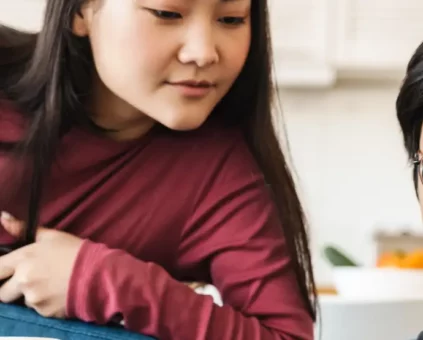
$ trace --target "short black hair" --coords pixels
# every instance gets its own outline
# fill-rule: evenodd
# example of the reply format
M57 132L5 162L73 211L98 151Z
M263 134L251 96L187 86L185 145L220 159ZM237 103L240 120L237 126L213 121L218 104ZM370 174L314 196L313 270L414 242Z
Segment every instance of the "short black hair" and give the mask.
M396 101L396 108L397 116L402 132L404 145L410 162L413 166L413 179L416 192L418 181L418 166L414 164L415 156L419 149L421 131L423 120L423 43L416 49L407 66L406 74Z

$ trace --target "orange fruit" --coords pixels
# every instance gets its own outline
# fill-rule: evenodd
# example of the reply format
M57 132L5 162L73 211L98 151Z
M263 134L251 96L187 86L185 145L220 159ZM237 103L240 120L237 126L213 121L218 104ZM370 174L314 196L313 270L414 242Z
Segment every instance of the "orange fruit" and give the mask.
M402 268L413 269L423 269L423 250L417 250L407 254L402 260Z
M391 267L400 268L402 267L402 263L404 256L402 253L398 252L394 253L387 253L383 254L378 258L377 263L377 267L382 268Z

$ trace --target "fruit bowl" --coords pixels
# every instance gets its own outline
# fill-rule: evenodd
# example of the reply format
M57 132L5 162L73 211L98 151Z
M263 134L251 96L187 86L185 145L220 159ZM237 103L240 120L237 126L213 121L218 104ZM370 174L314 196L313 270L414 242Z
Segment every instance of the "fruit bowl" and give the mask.
M410 298L410 299L423 298L423 270L415 269L390 268L356 267L348 266L344 267L333 267L333 281L337 291L340 296L348 298L368 298L372 299L379 298L397 298L401 299Z

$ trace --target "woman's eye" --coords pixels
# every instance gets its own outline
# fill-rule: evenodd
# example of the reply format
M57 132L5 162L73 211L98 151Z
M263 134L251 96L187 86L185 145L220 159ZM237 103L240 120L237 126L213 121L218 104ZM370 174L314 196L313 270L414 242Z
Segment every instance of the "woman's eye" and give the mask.
M224 17L219 19L220 22L227 25L231 25L235 26L244 24L245 22L245 18L241 17Z
M166 20L174 20L181 19L182 17L180 13L168 11L159 10L149 9L150 13L151 13L158 18Z

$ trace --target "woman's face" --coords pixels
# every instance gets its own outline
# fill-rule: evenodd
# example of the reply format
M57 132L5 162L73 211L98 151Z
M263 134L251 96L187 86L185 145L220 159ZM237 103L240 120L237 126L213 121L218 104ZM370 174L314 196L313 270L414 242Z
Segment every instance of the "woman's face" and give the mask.
M91 42L98 78L105 90L101 92L103 96L115 96L114 104L120 101L133 110L115 110L113 114L121 119L135 122L142 117L146 116L172 129L181 130L193 129L201 125L209 115L213 109L229 90L243 68L249 51L251 35L250 12L251 0L101 0L100 2L88 1L82 9L82 18L78 16L74 23L74 30L76 34L89 36Z

